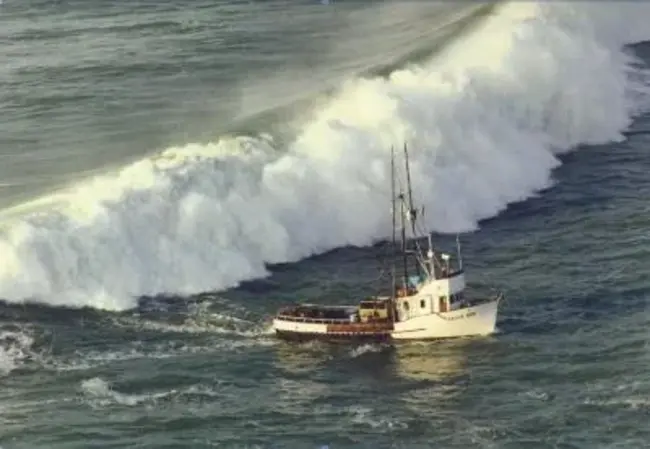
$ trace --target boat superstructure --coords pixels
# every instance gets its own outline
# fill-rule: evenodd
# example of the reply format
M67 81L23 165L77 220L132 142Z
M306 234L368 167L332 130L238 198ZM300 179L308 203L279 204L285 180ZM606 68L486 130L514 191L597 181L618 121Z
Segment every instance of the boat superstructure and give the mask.
M466 283L459 242L457 238L457 257L433 249L431 233L420 232L419 220L425 209L416 209L413 204L407 146L404 145L404 155L407 191L396 191L395 151L391 149L391 177L393 232L393 255L391 263L391 286L387 295L372 296L353 305L337 306L314 304L300 304L281 309L273 320L273 327L278 337L290 340L307 340L311 339L387 341L398 340L420 340L492 334L495 330L501 294L483 297L471 297L466 294ZM426 239L426 251L421 248L421 242ZM400 238L396 235L399 215Z

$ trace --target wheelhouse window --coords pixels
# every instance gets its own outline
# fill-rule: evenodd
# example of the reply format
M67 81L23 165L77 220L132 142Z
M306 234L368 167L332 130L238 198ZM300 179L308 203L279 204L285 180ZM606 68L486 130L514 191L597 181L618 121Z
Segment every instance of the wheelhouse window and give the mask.
M426 306L426 303L424 299L423 299L421 300L420 301L420 306L423 310Z

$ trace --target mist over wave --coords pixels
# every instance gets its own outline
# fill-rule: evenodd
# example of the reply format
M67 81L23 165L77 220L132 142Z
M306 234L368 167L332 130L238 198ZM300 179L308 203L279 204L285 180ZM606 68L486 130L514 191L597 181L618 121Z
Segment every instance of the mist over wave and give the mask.
M511 202L523 199L550 184L550 172L559 162L555 155L578 144L619 140L631 117L649 104L648 76L621 47L650 37L646 21L650 6L639 4L574 4L505 4L483 25L429 62L394 72L386 79L359 79L346 83L333 99L315 109L288 147L280 147L272 135L225 137L210 145L189 145L164 151L159 157L142 160L114 174L107 174L47 200L37 208L6 215L0 234L0 297L12 302L31 300L53 305L119 310L135 307L138 296L161 293L192 293L231 287L243 280L266 275L265 264L292 261L345 244L364 245L389 234L389 145L410 144L415 195L426 205L429 229L446 232L474 230L478 220L495 215Z

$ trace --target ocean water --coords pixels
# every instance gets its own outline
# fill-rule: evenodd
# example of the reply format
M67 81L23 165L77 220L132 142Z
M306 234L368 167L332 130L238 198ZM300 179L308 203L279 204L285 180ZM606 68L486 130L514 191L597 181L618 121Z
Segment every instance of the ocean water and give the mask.
M571 2L475 4L408 2L212 2L206 3L69 1L49 2L5 0L0 6L1 69L0 200L0 440L1 448L639 448L649 445L650 382L647 377L650 288L646 281L650 140L650 9L642 3ZM388 149L405 141L411 146L415 196L426 205L428 224L440 246L453 248L453 232L461 232L468 279L476 289L500 288L506 295L495 336L392 346L279 343L268 331L268 317L283 303L305 300L344 303L375 292L385 247L379 241L389 233Z

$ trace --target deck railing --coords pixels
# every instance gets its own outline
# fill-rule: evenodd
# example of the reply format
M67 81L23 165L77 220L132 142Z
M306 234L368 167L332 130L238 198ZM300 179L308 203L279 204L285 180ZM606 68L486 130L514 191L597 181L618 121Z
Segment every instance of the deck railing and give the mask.
M325 318L299 317L281 314L276 317L282 320L294 322L308 323L321 324L338 324L349 323L351 322L349 318L336 318L338 319Z

